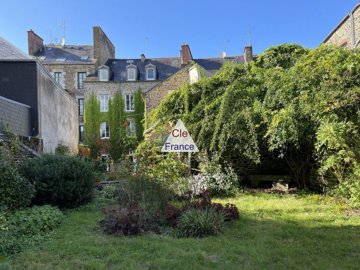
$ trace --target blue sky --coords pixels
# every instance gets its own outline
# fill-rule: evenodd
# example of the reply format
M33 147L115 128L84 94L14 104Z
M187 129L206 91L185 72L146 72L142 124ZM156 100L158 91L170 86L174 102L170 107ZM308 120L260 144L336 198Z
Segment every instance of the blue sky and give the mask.
M44 39L45 43L52 41L59 42L63 34L60 22L65 21L66 29L66 44L92 44L92 26L97 25L101 26L116 47L116 57L121 58L138 58L144 51L147 57L157 57L178 56L181 43L189 43L194 58L218 56L225 49L228 55L238 55L243 53L243 47L249 43L249 28L252 43L255 53L260 53L270 46L285 43L297 43L309 48L317 47L329 33L340 21L359 1L355 0L306 0L300 1L278 0L265 1L255 0L250 1L232 0L132 0L99 0L45 1L41 0L27 1L12 0L14 1L2 1L0 12L0 35L21 49L27 52L27 30L32 29Z

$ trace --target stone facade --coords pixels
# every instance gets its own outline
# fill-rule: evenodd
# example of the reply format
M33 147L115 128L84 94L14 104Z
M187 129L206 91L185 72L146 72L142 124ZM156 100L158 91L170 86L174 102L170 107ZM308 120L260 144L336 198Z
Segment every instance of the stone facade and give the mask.
M159 83L159 84L149 90L145 92L145 96L146 112L147 114L153 109L157 107L160 103L163 98L173 91L178 89L181 86L189 82L190 81L189 70L190 66L188 65L177 72L164 81Z
M77 97L82 97L84 94L84 88L79 88L78 75L79 72L86 72L87 76L94 73L94 64L43 64L48 71L49 71L52 76L54 76L55 72L61 72L60 85L61 86L74 96Z
M3 124L7 128L13 133L23 136L30 136L31 132L30 127L30 106L8 99L0 96L0 124Z
M334 45L348 49L358 48L360 43L360 4L357 4L351 12L347 15L345 17L339 24L326 38L323 43L326 44Z

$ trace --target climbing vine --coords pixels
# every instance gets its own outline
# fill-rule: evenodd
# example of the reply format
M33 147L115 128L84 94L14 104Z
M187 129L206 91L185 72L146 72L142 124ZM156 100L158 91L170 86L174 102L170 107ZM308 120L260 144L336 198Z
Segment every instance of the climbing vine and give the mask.
M85 144L89 146L90 152L90 157L95 159L98 157L100 149L100 117L101 119L100 110L100 104L95 95L93 93L88 99L85 105L84 118L85 140Z

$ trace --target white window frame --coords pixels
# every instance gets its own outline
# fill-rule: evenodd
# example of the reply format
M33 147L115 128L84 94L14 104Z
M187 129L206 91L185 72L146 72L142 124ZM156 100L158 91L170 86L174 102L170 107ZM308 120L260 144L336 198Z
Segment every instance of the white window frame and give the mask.
M99 71L99 81L108 81L109 76L108 71L106 68L100 68Z
M79 71L78 73L77 71L77 89L84 89L84 80L85 80L87 76L87 72L83 71ZM81 74L83 75L80 76L80 74ZM83 76L84 74L84 77L81 76Z
M84 126L85 125L81 124L79 126L79 143L83 143L84 141ZM82 137L81 135L82 132Z
M126 94L125 95L125 111L129 112L133 112L135 109L135 105L134 94L130 93Z
M132 65L127 66L127 80L130 81L136 81L137 77L137 69L135 65L131 64ZM133 74L132 73L133 76L132 78L130 75L132 72Z
M62 73L63 72L55 71L53 76L55 81L60 85L62 85Z
M146 80L156 80L156 67L154 65L150 64L146 67ZM149 76L149 70L152 70L153 72L153 76L151 79Z
M110 138L110 131L109 127L108 122L104 121L106 122L101 122L100 125L100 138L102 139L106 139Z
M100 112L108 112L109 110L109 102L110 96L107 94L101 94L99 95L100 107Z
M136 136L136 130L135 123L134 119L130 118L132 119L129 119L128 124L129 122L128 129L131 135Z

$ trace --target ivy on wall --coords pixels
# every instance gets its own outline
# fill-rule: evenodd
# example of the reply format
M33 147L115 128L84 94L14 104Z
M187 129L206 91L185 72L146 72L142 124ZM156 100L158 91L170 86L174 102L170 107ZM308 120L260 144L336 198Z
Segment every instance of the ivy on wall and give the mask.
M134 116L133 116L135 124L136 136L138 142L140 142L143 140L144 126L145 106L144 98L141 90L140 88L135 92L134 97Z
M109 111L108 115L110 132L110 137L109 141L110 145L109 153L111 157L114 161L118 161L125 153L125 139L127 135L126 128L126 115L124 107L124 101L121 95L118 91L113 98L109 100Z
M139 88L134 95L134 112L125 112L125 102L120 92L117 92L109 101L109 111L100 113L100 104L95 95L94 94L86 101L85 110L85 142L90 149L90 156L94 159L98 157L101 151L104 147L104 142L100 140L100 123L105 120L109 125L110 137L107 146L110 146L108 151L113 161L118 161L131 150L136 148L137 144L143 140L144 126L145 103L141 88ZM134 119L135 131L135 135L130 132L129 126L130 119Z
M100 103L94 94L92 94L87 101L85 105L84 118L84 124L85 134L84 138L85 140L85 144L89 146L90 152L90 157L94 159L98 157L100 149L100 143L99 145L100 135L100 121L101 117L100 112Z

